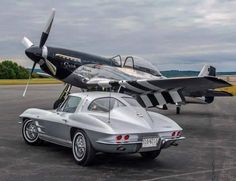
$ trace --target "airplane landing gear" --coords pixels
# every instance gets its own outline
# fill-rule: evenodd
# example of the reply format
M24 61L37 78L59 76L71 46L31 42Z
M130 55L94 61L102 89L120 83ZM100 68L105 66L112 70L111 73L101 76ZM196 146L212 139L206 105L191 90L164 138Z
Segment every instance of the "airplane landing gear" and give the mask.
M68 94L70 94L70 91L72 87L72 85L68 84L66 84L65 87L62 92L58 99L54 102L53 107L53 109L57 109L65 99Z
M176 103L176 114L180 114L181 109L181 105Z

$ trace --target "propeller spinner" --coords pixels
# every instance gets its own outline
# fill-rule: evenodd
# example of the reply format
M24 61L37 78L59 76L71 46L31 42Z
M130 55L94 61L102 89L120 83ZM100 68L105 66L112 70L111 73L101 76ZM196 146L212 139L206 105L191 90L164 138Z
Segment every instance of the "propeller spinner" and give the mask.
M47 60L48 52L48 50L45 44L48 38L51 28L54 19L55 13L55 9L53 8L50 16L43 32L42 33L39 46L35 46L27 37L24 37L22 40L22 44L26 47L25 54L34 62L33 66L29 75L29 78L26 87L24 91L23 96L24 97L28 88L29 83L36 65L40 60L44 60L43 61L47 66L54 76L56 73L56 68L51 62Z

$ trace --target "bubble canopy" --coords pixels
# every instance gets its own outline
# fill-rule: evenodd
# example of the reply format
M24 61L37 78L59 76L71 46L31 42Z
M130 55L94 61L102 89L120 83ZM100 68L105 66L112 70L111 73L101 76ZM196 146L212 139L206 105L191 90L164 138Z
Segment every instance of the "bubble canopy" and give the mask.
M153 65L150 61L146 60L143 58L135 56L123 56L117 55L111 58L112 62L112 64L119 67L123 67L132 68L136 70L138 70L149 73L156 76L161 76L161 74L157 67Z

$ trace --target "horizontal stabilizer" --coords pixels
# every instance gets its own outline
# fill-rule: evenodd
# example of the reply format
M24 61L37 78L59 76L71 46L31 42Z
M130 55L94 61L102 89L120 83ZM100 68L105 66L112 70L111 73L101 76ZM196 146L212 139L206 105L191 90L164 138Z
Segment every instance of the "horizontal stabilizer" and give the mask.
M218 91L211 90L207 91L207 92L205 96L220 97L221 97L228 96L226 97L230 96L234 96L230 93L225 91Z

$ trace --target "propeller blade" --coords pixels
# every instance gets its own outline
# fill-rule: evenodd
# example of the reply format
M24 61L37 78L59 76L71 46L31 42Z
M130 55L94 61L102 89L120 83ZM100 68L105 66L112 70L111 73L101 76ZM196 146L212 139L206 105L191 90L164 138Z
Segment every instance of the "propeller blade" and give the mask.
M27 89L28 89L28 87L30 80L30 76L29 78L26 85L25 89L23 93L23 97L25 97Z
M36 64L36 63L35 61L31 70L30 77L31 78L35 68Z
M53 7L52 12L52 13L48 20L48 21L43 32L42 33L40 41L40 43L39 47L42 48L47 40L48 36L50 32L51 27L54 19L55 14L55 10Z
M35 68L36 64L36 62L34 62L33 66L29 75L29 78L26 85L25 89L23 93L23 97L25 97L27 91L30 81L30 80L32 76L32 74Z
M57 68L56 67L54 64L47 60L48 52L48 50L46 46L43 46L42 49L42 56L44 59L44 61L47 66L53 75L56 75Z
M46 59L45 58L45 62L47 66L54 76L56 75L57 68L54 66L56 65L54 65L49 61Z
M31 48L29 47L33 46L33 43L26 37L25 36L22 40L22 44L27 48Z

